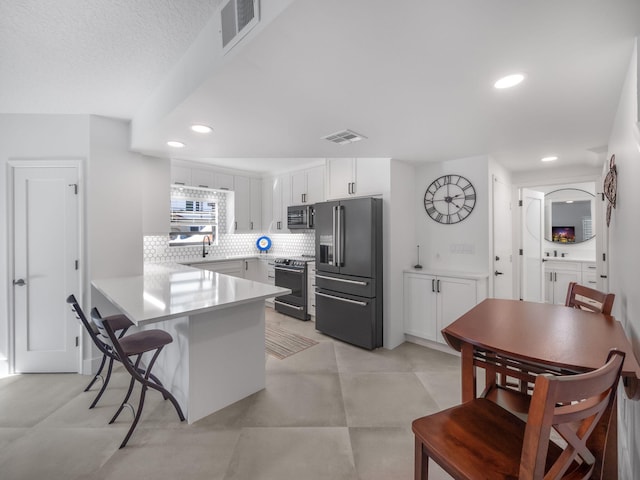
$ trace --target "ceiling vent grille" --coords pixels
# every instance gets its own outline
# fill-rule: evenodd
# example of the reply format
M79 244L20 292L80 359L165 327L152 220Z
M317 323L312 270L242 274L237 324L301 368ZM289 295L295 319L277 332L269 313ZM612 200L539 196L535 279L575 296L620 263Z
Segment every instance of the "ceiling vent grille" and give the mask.
M347 130L340 131L326 136L322 138L334 143L342 145L357 142L367 138L364 136L353 131L347 129Z
M220 11L222 42L223 52L226 53L244 37L259 21L259 4L258 0L229 0Z

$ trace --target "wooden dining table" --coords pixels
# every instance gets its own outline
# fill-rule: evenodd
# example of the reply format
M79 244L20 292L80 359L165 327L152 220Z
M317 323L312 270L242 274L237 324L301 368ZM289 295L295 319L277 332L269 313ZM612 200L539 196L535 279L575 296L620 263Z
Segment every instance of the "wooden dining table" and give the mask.
M640 376L640 367L634 355L632 347L621 324L612 316L584 311L560 305L490 298L483 301L441 331L448 345L461 353L462 401L466 402L478 396L476 368L479 362L473 360L480 354L485 358L495 356L508 359L512 366L521 362L527 370L531 365L561 373L579 373L597 369L605 363L609 352L613 347L626 353L621 375L627 396L633 399L640 399L640 393L637 387ZM614 408L606 446L604 479L617 479L617 424L616 409Z

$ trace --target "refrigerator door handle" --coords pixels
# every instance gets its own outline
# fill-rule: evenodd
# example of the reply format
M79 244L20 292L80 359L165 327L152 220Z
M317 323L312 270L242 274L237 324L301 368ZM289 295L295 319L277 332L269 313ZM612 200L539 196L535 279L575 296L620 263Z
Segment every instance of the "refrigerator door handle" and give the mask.
M361 306L367 306L367 302L353 300L344 298L337 296L325 294L324 293L316 292L316 295L319 296L344 302L354 304Z
M304 310L304 308L300 306L293 305L288 303L277 300L274 300L274 304L275 303L300 311Z
M337 266L342 267L344 263L343 254L343 236L342 213L342 208L339 204L336 208L337 212L337 227L338 225L337 233L337 242L338 246L337 261Z
M338 266L338 251L336 239L336 218L338 211L338 207L336 206L337 207L333 207L333 266L336 267Z
M368 285L368 282L362 281L357 281L353 280L343 279L332 277L321 275L316 274L316 278L326 279L329 280L346 283L364 286Z

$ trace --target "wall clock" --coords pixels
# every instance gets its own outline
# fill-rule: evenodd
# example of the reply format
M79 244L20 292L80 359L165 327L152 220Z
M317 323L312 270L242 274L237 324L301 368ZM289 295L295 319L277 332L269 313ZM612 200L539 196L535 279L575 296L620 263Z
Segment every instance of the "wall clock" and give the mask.
M475 206L476 200L476 193L475 189L470 181L464 177L459 175L443 175L432 182L427 189L424 196L424 206L427 213L432 219L441 224L454 224L460 222L469 216Z

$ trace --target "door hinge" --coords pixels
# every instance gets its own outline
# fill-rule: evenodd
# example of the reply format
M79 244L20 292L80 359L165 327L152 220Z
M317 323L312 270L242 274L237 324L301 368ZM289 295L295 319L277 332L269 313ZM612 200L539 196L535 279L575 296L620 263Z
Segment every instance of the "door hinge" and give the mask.
M518 202L518 206L521 207L523 206L523 200L519 200Z
M79 268L79 260L75 260L75 270L78 270Z
M77 335L75 338L75 346L78 347L79 345L79 338Z
M77 195L78 193L78 184L76 183L71 184L67 185L70 186L74 187L74 194Z
M602 261L605 262L606 262L606 253L602 253Z
M519 249L519 255L522 256L523 254L523 249Z
M606 275L600 275L600 279L601 278L605 279L609 277Z

